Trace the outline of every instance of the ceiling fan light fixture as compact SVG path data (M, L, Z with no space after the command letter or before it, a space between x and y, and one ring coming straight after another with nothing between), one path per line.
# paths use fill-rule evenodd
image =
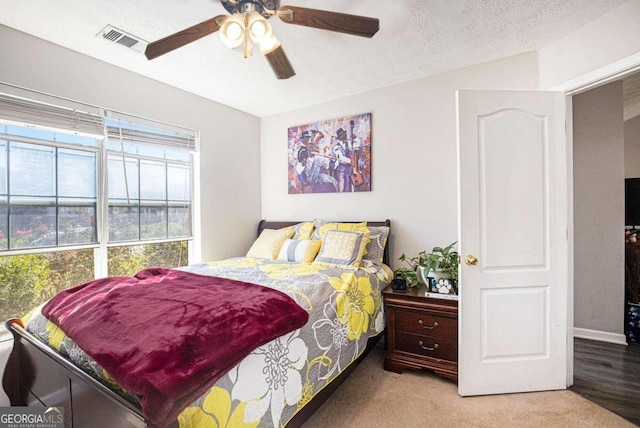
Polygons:
M145 50L145 55L149 61L217 31L221 40L229 49L242 50L245 58L252 54L254 44L258 45L278 79L288 79L296 74L283 48L273 34L272 27L266 20L276 15L284 23L370 38L379 31L379 20L375 18L301 7L289 6L280 7L280 0L219 0L230 15L219 15L148 44Z
M268 21L257 12L254 11L249 15L248 20L248 30L249 36L254 43L260 44L264 40L268 39L272 34L272 30L271 26Z
M243 18L241 14L236 14L227 18L222 25L220 29L219 34L221 41L230 48L236 48L243 44L245 35L245 27Z

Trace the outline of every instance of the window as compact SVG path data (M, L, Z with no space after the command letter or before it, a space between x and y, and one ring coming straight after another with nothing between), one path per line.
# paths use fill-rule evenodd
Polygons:
M110 154L108 162L109 192L109 238L110 242L161 239L191 236L191 166L187 164L179 164L163 161L141 159L129 154L123 157Z
M35 142L34 138L25 143L16 135L17 126L0 126L0 147L0 250L17 250L35 247L72 245L96 243L96 170L97 152L84 149L73 149L54 146L54 133L50 133L49 141Z
M56 100L45 103L0 93L0 297L0 317L4 319L20 315L66 287L107 275L132 275L139 270L151 266L177 267L188 264L193 232L193 166L197 135L194 131L81 105L69 106L70 100Z

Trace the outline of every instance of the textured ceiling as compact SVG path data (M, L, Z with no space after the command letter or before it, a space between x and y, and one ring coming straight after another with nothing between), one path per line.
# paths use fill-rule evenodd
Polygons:
M260 117L266 116L474 64L538 49L618 6L625 0L345 0L282 0L284 4L380 18L380 30L372 39L368 39L283 23L273 17L270 22L298 75L286 80L276 80L264 56L257 54L245 60L239 52L226 48L215 33L150 62L138 52L95 36L108 24L150 42L226 12L218 0L2 0L0 23L54 43Z

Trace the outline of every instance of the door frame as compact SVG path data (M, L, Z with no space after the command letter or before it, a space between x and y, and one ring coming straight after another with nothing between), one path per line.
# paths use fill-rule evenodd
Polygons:
M573 246L574 240L574 217L573 158L573 129L572 96L576 95L623 78L629 75L640 72L640 52L573 78L558 85L548 88L539 87L539 90L560 91L565 92L567 110L566 115L567 163L568 209L568 228L567 232L568 244L568 261L569 265L568 274L567 318L568 322L567 331L567 387L573 385L574 357L574 283L574 265L575 259Z
M575 95L620 79L640 71L640 52L624 58L571 79L555 86L546 88L541 87L539 90L552 91L563 91L568 96Z

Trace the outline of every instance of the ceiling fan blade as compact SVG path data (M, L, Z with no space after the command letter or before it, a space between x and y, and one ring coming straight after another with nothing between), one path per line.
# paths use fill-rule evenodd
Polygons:
M284 50L282 46L278 46L278 47L265 55L271 67L278 79L288 79L296 74Z
M150 60L167 53L219 30L219 23L228 17L225 15L220 15L173 34L151 43L147 47L145 51L145 56Z
M371 38L379 29L379 20L375 18L353 15L335 12L290 6L284 6L279 9L277 14L283 22L287 23L349 34L359 36Z

